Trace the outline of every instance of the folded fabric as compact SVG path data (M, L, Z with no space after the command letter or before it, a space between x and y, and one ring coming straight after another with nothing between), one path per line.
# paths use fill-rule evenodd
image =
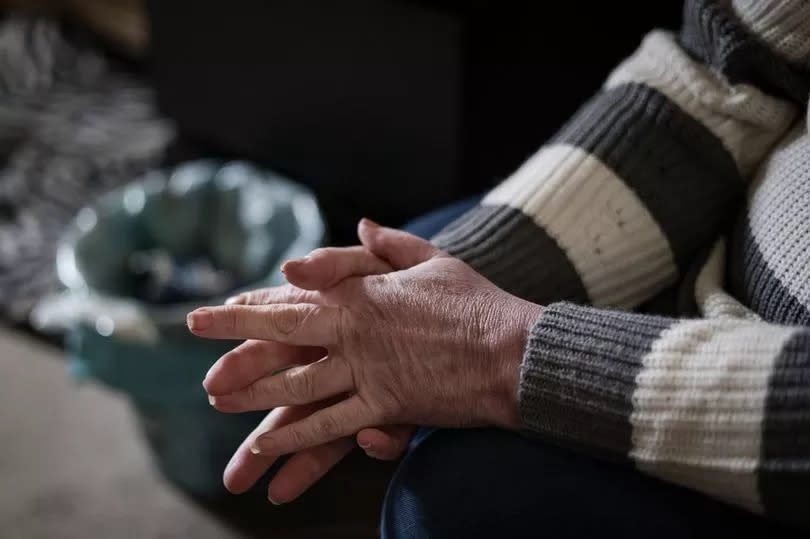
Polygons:
M65 226L79 208L107 190L125 183L156 165L174 134L173 124L158 114L151 91L122 67L75 35L68 35L55 21L9 17L0 23L0 313L14 320L23 320L37 299L56 286L54 270L55 246Z

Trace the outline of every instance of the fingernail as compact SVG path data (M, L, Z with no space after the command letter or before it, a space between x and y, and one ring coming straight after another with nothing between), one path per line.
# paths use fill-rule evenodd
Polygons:
M213 323L213 313L203 309L199 309L192 312L187 315L187 324L190 330L204 330L210 327Z
M282 502L278 502L273 499L270 495L268 495L268 499L272 504L277 506L282 505Z
M244 297L241 295L238 295L227 298L224 303L226 305L243 304L244 302Z
M263 435L256 439L251 446L250 450L253 454L260 455L269 455L274 454L275 447L274 446L274 441L270 438Z
M362 449L367 449L371 447L371 444L367 442L365 443L358 442L359 447L364 448Z
M216 403L216 399L214 396L210 395L208 397L209 404L213 407Z
M285 274L290 265L296 265L305 263L311 260L311 257L308 255L300 258L287 260L281 267L281 271Z
M364 217L364 218L361 219L361 224L374 228L379 228L381 225L370 219Z
M377 458L377 453L371 450L366 450L366 454L370 457L373 458Z

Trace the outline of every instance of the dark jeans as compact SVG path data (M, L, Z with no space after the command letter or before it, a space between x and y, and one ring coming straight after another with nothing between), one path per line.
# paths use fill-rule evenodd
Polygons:
M417 435L389 485L382 513L382 538L477 538L511 537L661 539L741 537L797 538L805 535L781 527L762 518L731 507L694 492L647 477L628 465L609 464L512 433L493 429L435 430L422 429Z
M407 223L403 228L415 235L428 239L437 233L446 225L476 205L481 198L479 195L461 200L444 207L438 209L419 217Z
M739 537L797 538L803 535L686 489L662 482L642 474L629 465L606 463L513 433L492 429L445 430L422 429L418 433L390 483L384 504L381 525L383 538L481 537L616 538L642 538L669 539ZM427 238L478 200L470 199L428 215L404 227Z

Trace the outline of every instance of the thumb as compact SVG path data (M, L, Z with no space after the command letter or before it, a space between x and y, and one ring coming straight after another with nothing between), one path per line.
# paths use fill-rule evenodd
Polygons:
M359 431L356 436L356 440L358 444L370 457L382 460L394 460L400 457L405 451L417 427L410 425L389 425L389 426L373 428L366 428Z
M383 227L372 221L364 218L358 223L358 236L363 246L376 256L385 260L396 270L406 269L441 255L441 251L428 241L401 230Z
M306 257L287 261L281 268L290 284L306 290L325 290L337 284L348 277L380 274L392 271L391 266L361 246L338 248L334 247L320 248L313 251Z

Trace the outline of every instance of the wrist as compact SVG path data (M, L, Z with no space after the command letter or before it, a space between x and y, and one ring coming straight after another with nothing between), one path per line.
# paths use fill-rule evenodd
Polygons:
M505 329L500 333L500 342L493 360L496 366L497 374L493 379L494 385L493 390L495 397L494 401L495 415L492 422L496 427L512 430L519 430L520 424L518 393L520 378L520 371L530 330L542 312L542 306L514 297L505 310L501 328Z

